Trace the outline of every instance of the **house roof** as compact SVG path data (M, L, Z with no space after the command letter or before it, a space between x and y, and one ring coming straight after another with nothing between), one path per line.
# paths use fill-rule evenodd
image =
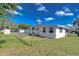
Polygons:
M67 29L69 28L63 25L45 25L39 24L33 27L50 27L61 28Z

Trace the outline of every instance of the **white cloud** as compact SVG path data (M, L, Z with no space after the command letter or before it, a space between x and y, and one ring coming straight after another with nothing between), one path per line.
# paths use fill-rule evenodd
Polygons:
M36 20L40 25L42 21L40 20Z
M65 11L70 12L70 9L69 8L65 8Z
M61 11L57 11L56 10L55 15L60 16L73 16L74 14L70 12L66 12L62 10Z
M50 21L55 19L51 17L50 17L44 19L47 21Z
M70 8L65 7L63 8L65 12L71 12Z
M67 24L67 26L72 27L74 25L70 24Z
M75 14L71 13L66 13L65 16L73 16Z
M63 11L56 11L55 15L60 16L62 16L66 13Z
M17 11L13 10L6 10L7 13L14 15L18 15L22 16L23 14Z
M34 5L38 6L37 11L43 11L48 12L48 11L44 5L40 3L38 3Z
M19 10L23 10L23 8L22 7L18 5L17 7Z
M47 12L48 11L45 6L41 6L36 10L41 11L46 11Z
M14 10L15 15L18 15L23 16L23 14L19 12L15 11Z
M72 13L70 8L66 7L63 7L62 10L57 11L56 10L55 15L60 16L73 16L75 14L73 13Z

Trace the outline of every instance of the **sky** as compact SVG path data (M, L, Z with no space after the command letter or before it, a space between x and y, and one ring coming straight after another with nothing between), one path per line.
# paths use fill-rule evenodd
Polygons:
M15 13L16 15L15 16L11 16L9 17L11 21L15 22L17 24L28 24L33 26L34 25L40 24L49 25L71 25L74 20L79 14L79 4L77 3L21 3L23 4L19 4L19 6L17 6Z

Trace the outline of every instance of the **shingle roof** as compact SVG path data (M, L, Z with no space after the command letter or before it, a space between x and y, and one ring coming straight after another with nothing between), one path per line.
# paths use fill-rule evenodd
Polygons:
M63 25L45 25L39 24L33 27L56 27L68 29L69 28Z

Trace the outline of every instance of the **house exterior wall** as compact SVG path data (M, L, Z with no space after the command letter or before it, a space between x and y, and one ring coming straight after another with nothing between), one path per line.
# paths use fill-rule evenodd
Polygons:
M20 33L24 33L26 31L22 29L19 30Z
M55 35L56 38L61 38L66 36L66 32L64 28L61 33L59 28L56 28L56 34L55 32L56 37Z
M32 35L32 30L27 30L29 29L25 30L25 33L29 35Z
M38 35L38 36L46 38L51 38L49 39L53 38L52 39L65 37L67 34L65 29L63 28L62 32L60 32L60 27L56 27L52 26L53 30L53 33L51 33L49 32L50 28L49 26L45 27L47 26L38 28L38 26L33 28L35 29L33 30L34 34L34 35ZM45 33L43 32L43 28L47 29L46 30ZM39 30L36 30L37 29Z
M4 31L3 31L5 35L11 34L11 30L9 29L4 29Z
M46 38L55 38L55 28L53 28L53 33L49 33L49 27L44 27L46 28L46 32L44 34L41 28L39 31L39 35Z

